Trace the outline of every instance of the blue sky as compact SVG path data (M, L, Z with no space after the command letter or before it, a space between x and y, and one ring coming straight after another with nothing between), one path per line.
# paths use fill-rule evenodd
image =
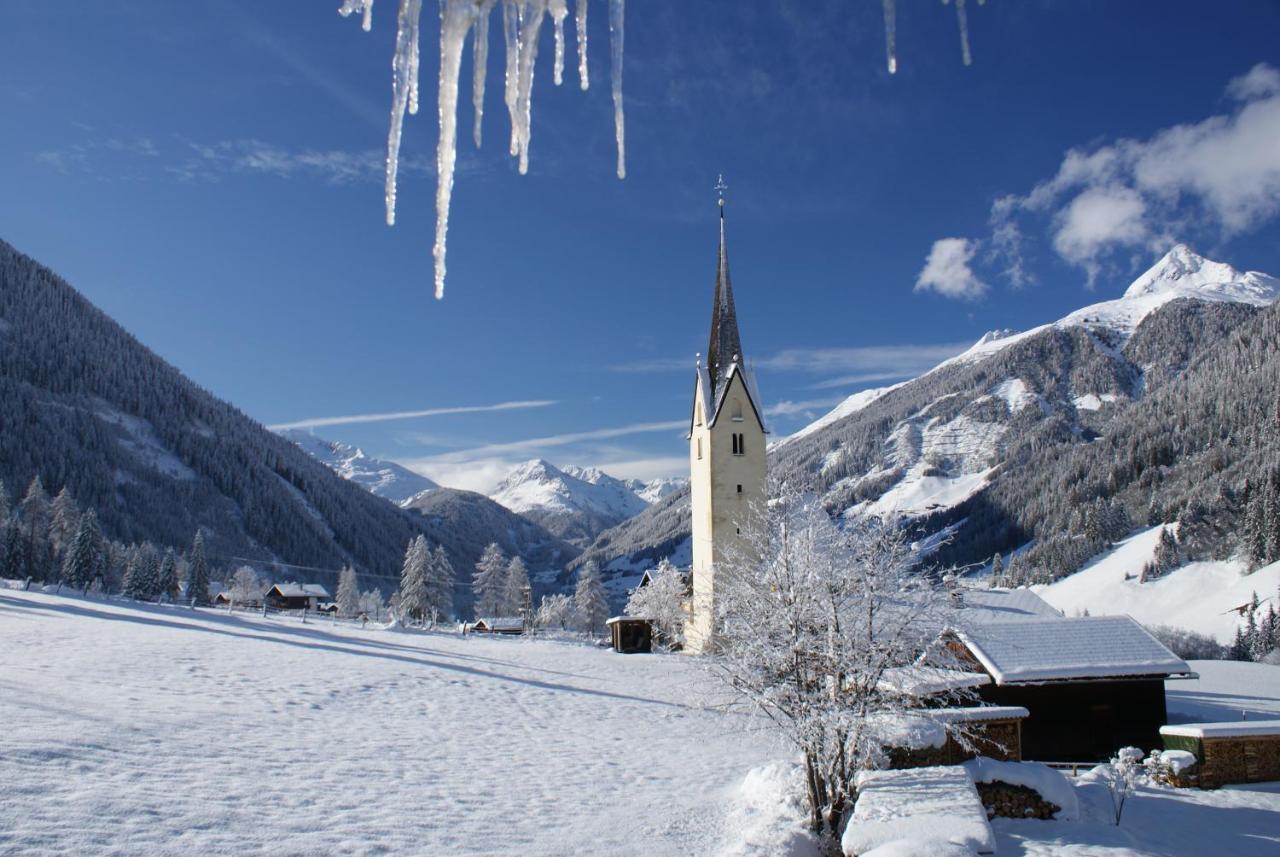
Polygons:
M406 120L398 225L384 225L381 181L396 3L378 0L371 34L336 14L337 0L176 4L164 1L5 0L0 77L0 236L49 265L194 380L268 425L322 421L313 431L409 464L448 484L484 490L512 463L535 456L641 477L683 473L693 353L704 350L715 265L715 176L728 180L729 249L746 353L755 360L775 435L790 433L855 391L919 373L994 328L1026 328L1117 293L1176 239L1235 266L1280 273L1280 4L1259 2L971 2L972 67L962 66L953 8L924 0L898 1L899 74L887 75L879 3L838 0L632 0L626 25L627 180L615 179L605 3L590 0L591 90L579 92L570 61L563 88L551 85L549 26L535 80L530 174L520 177L505 150L510 128L501 98L501 26L493 19L484 147L463 136L450 230L448 294L431 299L437 33L434 3L425 2L422 112ZM469 84L463 83L459 126L471 125Z

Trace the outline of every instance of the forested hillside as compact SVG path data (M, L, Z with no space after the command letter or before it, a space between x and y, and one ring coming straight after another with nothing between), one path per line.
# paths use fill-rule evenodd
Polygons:
M197 528L203 528L211 558L240 556L335 568L351 562L362 571L397 575L407 541L424 528L420 520L339 477L298 448L186 379L53 273L0 240L0 480L17 491L38 475L52 494L66 488L82 507L95 509L108 538L187 548Z
M1068 574L1113 541L1148 523L1181 521L1184 544L1165 552L1190 557L1229 554L1241 545L1236 533L1250 513L1254 529L1276 528L1280 512L1269 512L1270 469L1280 460L1277 431L1280 385L1274 279L1202 259L1180 245L1132 285L1122 298L1082 309L1057 323L1023 333L992 335L952 361L771 447L770 473L811 486L834 515L875 513L902 519L921 536L948 536L933 560L948 567L985 564L996 554L1024 548L1011 570L1018 579L1049 579ZM635 570L680 549L689 534L688 514L680 514L682 499L674 498L601 535L581 556L618 572Z

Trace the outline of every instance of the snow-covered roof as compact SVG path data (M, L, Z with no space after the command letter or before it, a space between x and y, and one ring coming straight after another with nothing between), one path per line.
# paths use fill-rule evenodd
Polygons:
M1093 617L1027 619L972 625L957 632L958 637L998 684L1143 676L1190 675L1190 667L1129 616L1099 616Z
M938 723L981 722L999 720L1024 719L1030 716L1029 710L1021 706L969 706L961 707L932 709L928 710L928 716Z
M997 622L1047 618L1060 618L1062 614L1032 590L1026 588L1008 589L980 589L958 588L953 604L957 609L955 620L964 627L971 625Z
M275 583L272 588L281 597L291 598L306 597L329 598L330 594L324 587L318 584L300 584L295 582Z
M1267 735L1280 735L1280 720L1258 720L1256 721L1246 721L1180 724L1161 726L1160 735L1200 738L1213 738Z
M490 631L514 630L522 630L524 627L524 620L520 617L485 617L476 619L469 627L475 627L481 624Z
M959 670L925 666L886 668L879 683L881 689L911 696L926 696L989 684L991 680L986 674Z

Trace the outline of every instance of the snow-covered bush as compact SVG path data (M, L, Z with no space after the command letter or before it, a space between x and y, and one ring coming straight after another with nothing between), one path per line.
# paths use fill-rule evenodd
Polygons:
M814 831L837 836L845 812L856 797L855 777L860 770L887 764L885 750L897 721L925 700L895 691L885 673L897 669L956 666L953 653L934 642L949 620L949 598L913 569L917 557L903 530L875 519L848 521L843 529L837 528L815 498L784 486L775 491L768 514L744 522L745 549L717 567L717 657L708 662L739 704L762 713L803 756L810 825Z
M1116 826L1120 824L1126 802L1138 784L1147 778L1143 760L1144 754L1142 750L1136 747L1124 747L1119 750L1109 763L1096 767L1094 771L1106 786L1110 796Z
M684 606L686 595L686 586L682 575L668 559L663 559L652 576L648 585L639 587L631 593L625 608L625 615L649 619L657 633L658 642L670 648L682 647L686 613Z

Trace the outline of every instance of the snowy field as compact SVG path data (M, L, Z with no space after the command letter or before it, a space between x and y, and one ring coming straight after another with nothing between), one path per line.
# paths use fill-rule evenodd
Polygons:
M1247 574L1243 563L1235 560L1190 563L1158 579L1142 584L1137 579L1145 563L1152 559L1163 526L1155 526L1130 537L1077 572L1050 585L1032 587L1044 599L1069 616L1087 611L1093 614L1127 614L1147 625L1167 625L1203 633L1229 645L1242 619L1233 609L1250 602L1255 592L1261 600L1265 614L1267 602L1274 599L1280 586L1280 563L1274 563Z
M571 642L398 632L138 605L0 589L0 854L126 854L721 855L811 857L814 845L797 827L800 809L777 791L785 781L799 794L795 768L775 761L788 755L742 718L709 707L701 662L679 656L625 656ZM999 855L1280 855L1280 785L1210 792L1145 789L1130 805L1119 829L1106 820L1105 792L1080 784L1080 822L995 821ZM1171 720L1280 717L1280 667L1193 661L1200 680L1168 683Z
M682 855L715 853L722 845L739 786L748 770L781 754L762 734L746 734L742 718L700 708L702 671L695 661L678 656L622 656L580 644L344 628L206 611L137 606L0 589L0 853L237 854L329 854Z

